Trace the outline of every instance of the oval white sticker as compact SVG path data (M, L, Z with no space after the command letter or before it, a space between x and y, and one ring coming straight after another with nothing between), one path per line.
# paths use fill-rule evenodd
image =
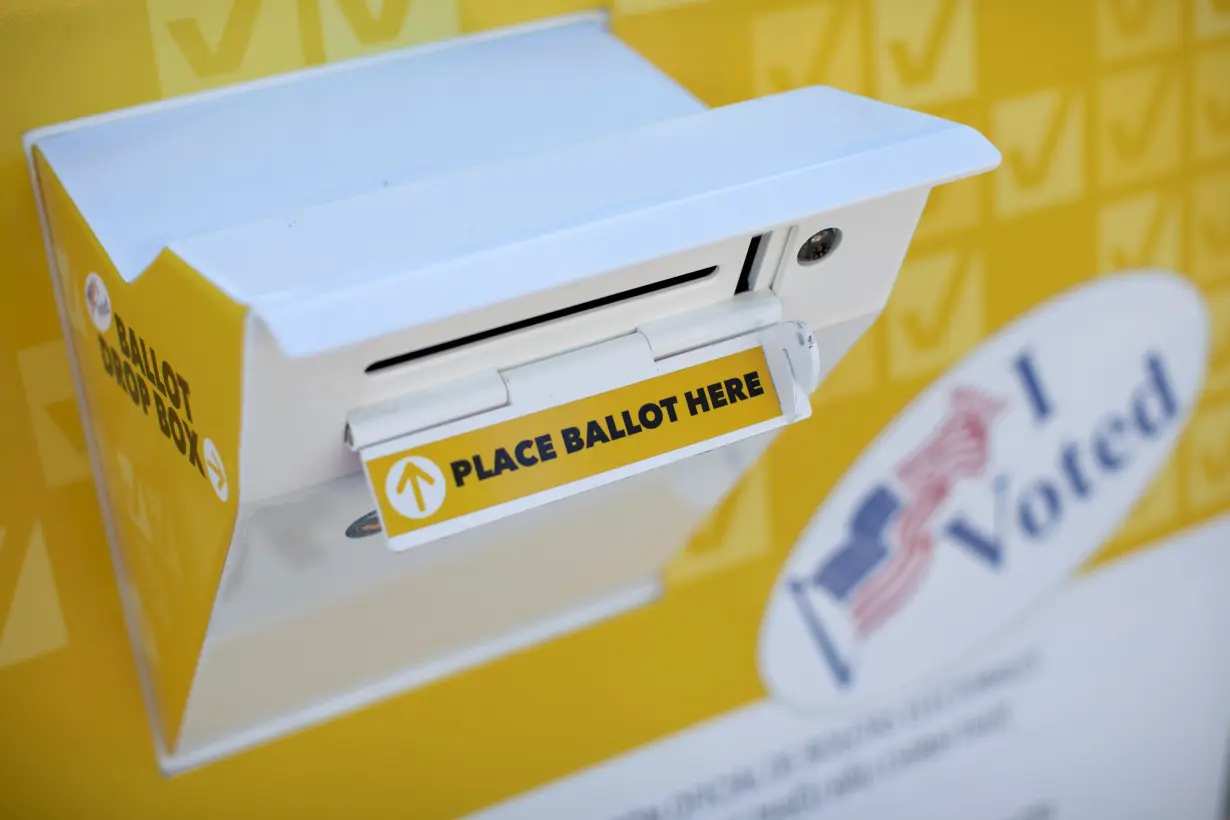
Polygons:
M803 532L772 593L760 634L758 667L768 689L778 699L808 710L861 705L920 681L978 647L1072 573L1111 536L1168 458L1201 389L1206 366L1208 328L1203 298L1184 278L1168 273L1140 272L1105 278L1044 303L997 334L933 384L889 425L833 490Z

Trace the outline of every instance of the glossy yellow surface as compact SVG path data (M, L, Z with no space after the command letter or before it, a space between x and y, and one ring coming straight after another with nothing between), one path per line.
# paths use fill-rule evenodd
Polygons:
M640 640L637 614L591 631L582 646L570 638L169 781L158 773L90 475L20 138L33 127L303 66L602 4L556 0L0 0L0 430L0 817L408 816L427 820L457 816L761 696L754 669L741 654L754 641L755 617L720 634L691 630L685 652L667 634ZM1040 300L1090 278L1125 267L1160 266L1184 271L1206 292L1214 329L1205 395L1170 465L1095 566L1230 507L1230 1L1214 0L614 0L616 32L712 105L809 84L826 83L963 121L980 128L1005 154L999 172L943 189L932 199L886 313L816 396L816 420L787 431L669 570L672 604L703 620L708 598L760 602L785 551L829 487L875 435L919 390L980 340ZM603 656L658 668L654 680L607 670ZM814 467L806 484L786 481L801 458ZM838 441L822 434L836 424L848 432ZM698 688L696 674L719 683Z
M176 740L237 518L245 311L171 252L164 250L132 284L124 281L39 150L33 155L70 325L70 336L91 416L117 548L131 592L135 621L160 731L168 746ZM110 321L100 329L84 304L88 275L105 288Z

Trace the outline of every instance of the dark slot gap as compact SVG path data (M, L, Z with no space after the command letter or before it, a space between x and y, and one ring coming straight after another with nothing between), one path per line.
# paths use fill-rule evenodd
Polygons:
M756 261L759 249L761 245L765 235L761 234L751 238L735 291L736 295L750 290L750 280Z
M374 373L412 361L478 342L610 305L619 302L705 279L717 271L717 265L676 276L529 318L381 360L366 367L365 372ZM744 277L750 276L750 261L754 256L759 237L756 237L744 265Z

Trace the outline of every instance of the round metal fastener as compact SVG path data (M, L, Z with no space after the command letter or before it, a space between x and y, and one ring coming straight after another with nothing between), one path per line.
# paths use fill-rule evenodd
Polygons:
M798 251L797 258L800 265L808 265L817 263L832 254L840 245L842 238L842 233L840 229L833 227L828 227L815 233L804 242Z

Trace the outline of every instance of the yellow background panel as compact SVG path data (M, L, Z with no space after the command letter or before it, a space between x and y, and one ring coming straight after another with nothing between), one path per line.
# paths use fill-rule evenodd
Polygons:
M816 395L814 420L787 431L722 503L670 569L671 595L663 603L172 780L159 775L93 488L83 465L85 440L76 412L19 137L31 128L275 72L607 3L567 0L11 0L0 5L0 423L7 434L0 484L0 817L410 816L424 820L453 817L620 753L763 695L751 658L762 605L784 554L842 472L923 386L969 348L1044 298L1126 263L1177 265L1209 293L1215 325L1214 379L1169 467L1092 566L1129 554L1153 539L1230 507L1230 454L1226 292L1230 282L1230 88L1223 81L1230 45L1230 7L1222 0L1037 0L618 0L614 28L641 52L711 105L819 82L895 101L978 126L1004 151L1001 171L936 194L887 311ZM815 466L806 483L789 480L800 462Z

